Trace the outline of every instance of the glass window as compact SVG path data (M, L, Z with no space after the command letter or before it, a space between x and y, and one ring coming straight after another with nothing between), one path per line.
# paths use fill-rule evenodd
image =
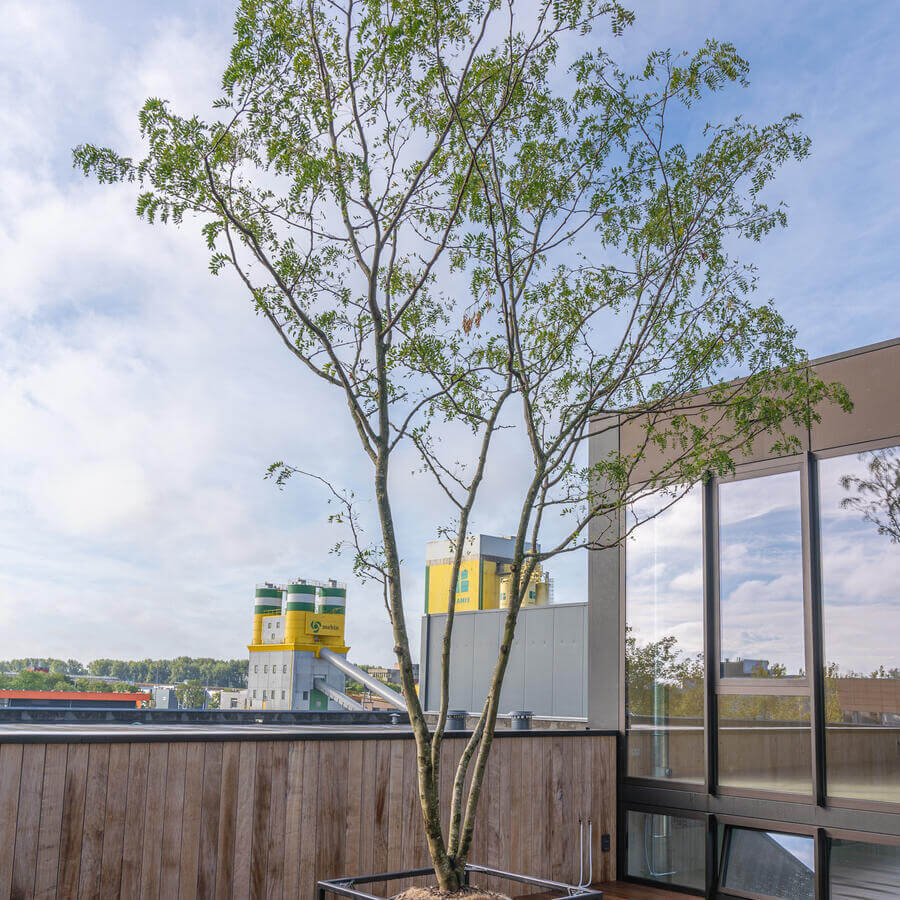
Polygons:
M812 788L811 767L811 733L808 696L718 695L719 730L718 734L719 782L723 786L756 790L809 794Z
M829 875L831 900L881 900L893 896L900 896L900 847L864 843L855 841L831 839Z
M814 900L814 841L812 837L727 827L723 853L721 883L723 888L787 900Z
M627 815L627 875L690 888L704 889L705 885L705 851L706 829L704 820L700 819L628 810Z
M825 670L827 783L830 796L900 802L900 656L900 450L891 449L820 460L819 471Z
M805 672L800 477L798 471L721 484L719 490L719 529L721 673L723 677L797 677Z
M630 512L631 524L639 523L626 542L626 693L627 775L700 783L704 780L703 714L704 710L702 536L702 490L697 486L673 504L670 497L637 504Z

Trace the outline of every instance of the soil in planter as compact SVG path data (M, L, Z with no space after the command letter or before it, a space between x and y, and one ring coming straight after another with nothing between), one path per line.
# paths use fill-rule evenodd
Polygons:
M437 885L427 887L412 887L394 896L391 900L511 900L508 896L500 893L486 890L471 886L463 888L456 892L443 891Z

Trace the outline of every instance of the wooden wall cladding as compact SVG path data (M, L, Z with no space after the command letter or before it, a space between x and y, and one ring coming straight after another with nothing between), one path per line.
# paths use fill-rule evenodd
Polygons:
M421 825L415 774L415 745L410 737L358 739L246 740L110 743L8 743L0 746L0 897L300 898L314 900L316 879L376 873L428 865ZM615 736L565 733L502 736L494 744L482 796L471 861L512 871L571 882L579 880L579 820L593 820L594 881L615 878ZM446 802L463 739L445 740L441 783ZM528 892L505 882L486 882L485 887L516 893ZM393 894L409 884L374 885L374 893ZM600 851L602 834L612 835L610 851ZM585 824L584 874L587 878L587 832Z

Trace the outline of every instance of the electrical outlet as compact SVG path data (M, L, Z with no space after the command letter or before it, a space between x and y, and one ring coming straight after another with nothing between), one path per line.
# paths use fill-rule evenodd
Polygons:
M608 853L611 849L611 836L608 834L603 834L601 837L601 850Z

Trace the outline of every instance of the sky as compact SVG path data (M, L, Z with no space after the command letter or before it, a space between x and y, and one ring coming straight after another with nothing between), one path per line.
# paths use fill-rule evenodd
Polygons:
M294 482L281 492L262 477L270 462L284 460L365 492L367 470L340 404L301 371L250 308L237 283L208 275L206 255L194 229L149 227L134 215L134 189L101 187L71 169L71 148L84 140L138 153L136 113L148 95L168 98L180 111L207 111L231 43L231 4L225 0L0 0L0 448L0 659L33 655L80 659L191 656L243 657L250 632L252 587L260 581L334 577L349 582L347 640L355 661L390 663L392 642L378 590L353 580L349 560L328 553L340 535L327 525L326 495L314 484ZM772 296L814 358L900 335L897 295L900 117L895 88L900 81L900 22L894 2L811 3L662 0L633 4L638 22L620 39L603 38L615 58L634 66L653 47L695 50L708 35L733 42L751 63L750 86L722 97L719 112L763 122L797 111L814 143L810 160L783 169L776 188L789 205L790 227L768 238L748 256L759 266L761 299ZM435 536L434 493L405 469L395 479L410 629L416 644L423 598L425 542ZM487 500L473 523L475 530L505 535L514 529L503 485L524 466L518 458L494 461ZM575 555L552 565L557 601L585 600L587 559Z

